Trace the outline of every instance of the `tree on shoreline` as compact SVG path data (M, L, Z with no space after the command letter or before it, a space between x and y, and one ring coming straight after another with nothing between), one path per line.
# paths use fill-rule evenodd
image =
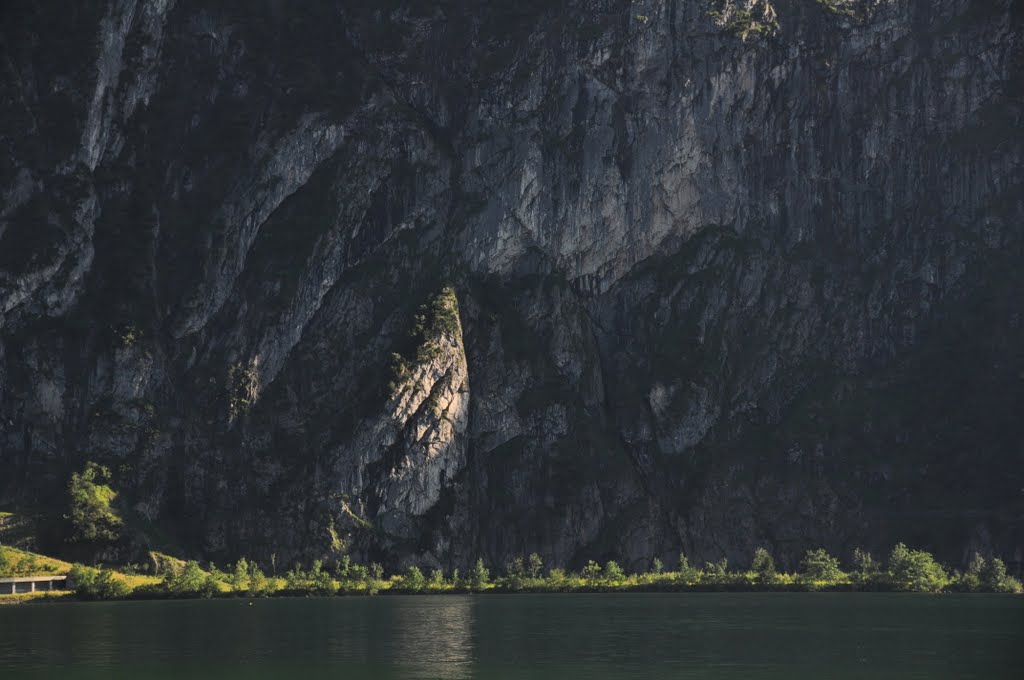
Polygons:
M941 590L949 581L947 574L930 553L922 551L911 551L904 543L899 543L891 550L889 561L889 574L893 585L902 590L910 590L934 592Z
M299 563L287 573L284 586L267 578L257 564L242 556L226 573L211 563L209 571L204 572L195 560L184 563L169 558L163 583L143 582L108 569L99 570L76 565L70 574L78 579L77 590L81 597L94 599L121 598L129 593L129 583L134 583L137 595L170 595L176 597L208 597L246 593L252 597L275 594L374 594L379 591L439 593L469 590L504 592L526 590L533 592L568 592L594 589L631 590L816 590L881 590L1020 593L1022 584L1010 575L1002 559L973 555L964 573L946 570L928 551L912 550L902 543L893 547L884 570L865 550L853 550L853 570L844 574L837 559L823 549L808 550L796 573L780 572L767 548L756 548L749 570L730 570L727 559L707 563L704 570L693 569L685 555L680 555L680 571L664 574L655 559L647 573L627 574L614 559L602 565L591 559L578 573L553 566L545 577L538 560L511 560L506 575L494 580L482 559L478 559L464 580L456 569L448 581L441 570L433 569L428 580L417 566L409 566L402 574L385 577L379 563L369 567L349 562L330 574L319 559L306 571ZM52 568L44 557L0 547L0 558L18 565L7 570L17 575ZM336 583L333 573L347 576Z
M841 580L844 575L840 568L839 561L822 548L807 551L802 561L800 570L804 580L810 582L833 582Z
M473 570L471 571L469 579L471 587L476 590L482 590L489 584L490 574L483 561L480 557L475 564Z
M776 579L776 569L773 557L764 547L760 547L755 550L752 561L752 569L756 574L758 582L765 585L773 583Z

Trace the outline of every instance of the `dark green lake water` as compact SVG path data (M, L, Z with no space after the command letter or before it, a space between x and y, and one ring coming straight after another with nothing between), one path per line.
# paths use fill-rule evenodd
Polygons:
M1024 598L992 595L931 596L908 594L690 594L659 594L428 596L310 599L241 600L59 604L0 607L0 679L21 678L315 678L489 679L548 678L927 678L1024 678Z

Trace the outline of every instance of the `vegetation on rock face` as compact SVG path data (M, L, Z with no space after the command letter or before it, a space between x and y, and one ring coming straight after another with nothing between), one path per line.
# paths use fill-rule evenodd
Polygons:
M714 20L715 24L720 28L744 41L750 38L755 38L776 33L780 27L775 10L770 3L765 0L717 0L715 9L708 10L707 16Z
M259 396L260 387L259 378L259 356L247 364L234 364L229 369L227 380L228 400L228 417L232 421L248 412L255 404Z
M109 486L111 476L108 468L89 462L81 473L74 473L68 485L69 503L69 519L73 527L72 538L77 541L94 543L117 541L124 522L111 505L118 494Z
M816 0L817 4L832 13L850 17L855 16L855 10L854 3L850 0Z
M408 339L409 347L402 352L392 353L391 369L392 377L390 387L391 393L398 392L409 376L415 365L428 362L437 357L440 350L440 342L445 338L454 338L460 335L459 309L457 295L452 287L446 285L429 303L421 306L416 314Z

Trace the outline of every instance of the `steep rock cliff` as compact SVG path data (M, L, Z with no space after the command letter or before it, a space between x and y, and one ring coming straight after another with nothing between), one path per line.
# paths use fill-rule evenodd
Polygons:
M482 555L494 564L532 550L559 564L616 557L634 567L684 548L696 558L744 560L756 544L771 546L786 563L812 543L842 552L906 539L957 561L968 549L996 550L1018 560L1024 543L1024 432L1017 419L1024 398L1022 124L1024 58L1021 4L1008 0L579 0L484 7L463 0L287 3L114 0L89 4L9 2L1 9L0 158L0 504L59 514L66 478L90 459L110 465L133 526L206 556L307 557L349 551L362 558L458 567Z

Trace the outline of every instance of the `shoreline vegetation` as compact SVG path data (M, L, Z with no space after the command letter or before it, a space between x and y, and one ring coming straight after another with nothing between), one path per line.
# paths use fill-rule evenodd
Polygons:
M427 573L412 565L399 574L385 574L380 564L356 565L345 555L329 567L317 559L308 569L297 565L282 575L266 574L261 566L243 557L224 571L212 563L203 568L195 560L187 562L157 553L151 555L156 574L143 574L135 564L115 569L74 564L0 546L0 577L28 575L37 573L68 574L74 590L0 595L0 604L34 601L98 600L296 596L342 596L387 594L631 592L902 592L976 592L1021 593L1021 583L1008 574L1003 560L974 555L966 571L950 570L937 563L931 554L898 544L892 549L884 566L863 550L855 550L848 571L844 571L839 560L822 549L808 550L795 573L780 572L768 550L757 548L748 568L732 570L726 559L696 567L682 553L674 570L667 570L660 559L654 559L648 572L627 574L614 560L601 564L591 561L577 573L556 567L547 569L538 554L512 560L500 574L494 574L481 559L466 573L433 570Z

